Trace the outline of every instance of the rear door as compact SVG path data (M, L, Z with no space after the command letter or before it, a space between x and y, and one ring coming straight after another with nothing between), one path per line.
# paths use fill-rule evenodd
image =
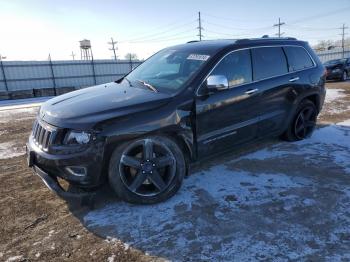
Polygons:
M229 89L224 90L209 94L202 92L206 89L203 85L199 90L199 94L196 99L196 129L198 149L199 156L204 156L214 152L221 151L234 145L253 139L256 135L258 116L258 112L256 109L258 101L257 96L250 92L255 89L252 79L252 71L250 51L247 49L234 51L223 58L209 75L223 75L228 79L229 85Z
M288 75L288 69L286 57L283 50L279 45L275 47L258 47L252 49L253 77L254 81L256 81L256 87L259 91L260 95L259 108L259 114L258 135L260 137L273 134L279 131L287 115L290 104L288 101L288 94L291 88L289 80L293 81L293 76Z

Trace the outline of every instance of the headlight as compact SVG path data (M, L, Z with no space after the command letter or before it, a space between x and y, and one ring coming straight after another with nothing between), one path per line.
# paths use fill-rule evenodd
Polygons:
M87 132L83 131L69 131L66 135L66 136L64 140L64 144L68 145L73 144L79 144L81 145L89 143L89 142L91 138L91 134Z

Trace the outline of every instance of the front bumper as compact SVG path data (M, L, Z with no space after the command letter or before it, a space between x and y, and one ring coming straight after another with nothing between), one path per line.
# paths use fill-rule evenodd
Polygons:
M57 178L61 178L67 181L72 185L76 187L88 189L97 187L104 182L104 178L102 174L103 166L104 142L96 142L92 144L87 148L81 152L65 154L50 154L38 148L30 136L27 146L27 152L28 166L32 167L35 173L43 180L47 187L61 197L66 198L70 198L74 196L82 196L87 193L73 193L65 191L58 182ZM66 167L84 167L86 171L85 175L75 175L68 171Z
M87 192L71 192L64 190L58 182L57 177L53 177L48 174L37 166L33 164L33 170L35 174L39 176L47 187L52 191L62 198L67 199L76 198L80 198L91 195Z
M339 71L341 72L337 72L327 71L327 75L326 79L329 80L337 80L342 78L343 72Z

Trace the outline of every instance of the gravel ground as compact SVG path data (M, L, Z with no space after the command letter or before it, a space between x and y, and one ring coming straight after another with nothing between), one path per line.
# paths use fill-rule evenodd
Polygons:
M350 82L342 83L327 83L328 90L326 104L319 118L319 125L312 138L296 143L287 143L272 139L255 144L239 151L234 151L193 167L190 175L177 195L164 203L151 206L136 206L121 202L113 196L108 189L97 195L94 208L83 207L76 203L63 201L50 192L38 178L26 166L24 146L37 111L36 107L0 110L0 224L0 261L161 261L165 260L182 261L214 260L227 261L275 260L340 261L350 260L350 120Z

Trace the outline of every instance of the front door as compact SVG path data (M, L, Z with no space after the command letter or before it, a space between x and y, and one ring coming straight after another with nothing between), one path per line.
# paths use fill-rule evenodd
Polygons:
M206 156L214 152L221 151L240 143L255 138L256 134L258 118L257 105L259 98L259 93L255 88L252 82L252 70L250 50L242 50L234 51L225 56L215 67L210 74L224 76L228 79L229 84L229 88L224 90L208 93L205 90L205 82L199 90L199 94L196 99L196 129L198 149L198 155L201 157Z

